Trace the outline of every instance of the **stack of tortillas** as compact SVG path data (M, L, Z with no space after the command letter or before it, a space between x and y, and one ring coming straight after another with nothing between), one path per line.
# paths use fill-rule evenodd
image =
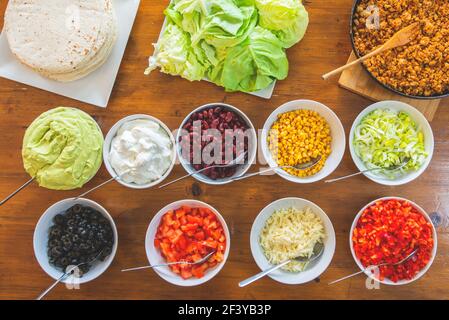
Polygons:
M77 80L87 75L99 67L106 61L110 54L117 38L117 30L115 14L111 0L9 0L5 16L5 31L12 52L20 61L42 75L51 79L64 82Z

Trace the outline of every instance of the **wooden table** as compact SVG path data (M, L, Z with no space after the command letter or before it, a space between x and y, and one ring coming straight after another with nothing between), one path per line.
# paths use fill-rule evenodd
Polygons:
M380 290L368 290L365 286L365 278L360 276L336 285L328 286L328 282L357 270L348 246L348 231L355 215L366 203L378 197L390 195L402 196L413 200L430 212L437 209L446 216L449 212L449 167L447 163L449 156L449 112L441 107L432 123L436 141L436 152L429 168L419 179L403 187L387 187L375 184L362 176L336 184L327 185L322 182L306 185L289 183L277 176L260 177L219 187L200 184L201 196L192 196L192 186L197 183L194 179L188 179L162 190L155 189L138 191L127 189L114 182L89 196L110 211L118 227L119 245L115 260L105 274L93 282L81 286L81 290L68 290L61 284L47 297L54 299L323 299L412 299L420 298L449 299L449 236L447 230L440 227L438 255L431 269L421 280L405 287L391 287L381 286ZM288 52L291 66L289 78L277 84L273 98L267 101L242 93L226 93L220 88L206 82L194 83L155 72L147 78L142 74L152 51L151 43L156 41L163 19L162 12L168 0L142 0L141 5L108 108L101 109L0 78L1 105L0 110L0 199L29 178L22 168L21 145L24 132L33 119L46 110L59 105L78 107L94 116L105 134L114 123L125 116L136 113L147 113L161 119L172 129L176 129L187 113L197 106L207 103L220 101L232 104L245 111L259 129L273 109L287 101L301 98L317 100L331 107L341 119L347 134L355 117L370 102L338 87L335 80L328 82L321 81L320 75L345 63L351 50L348 33L351 0L317 0L307 1L311 22L305 39ZM296 286L283 285L266 278L243 289L237 287L239 281L259 271L251 255L249 237L252 222L262 208L272 201L288 196L301 197L315 202L327 212L333 222L337 237L337 249L330 267L319 279L306 285ZM232 234L230 257L218 276L202 286L191 288L176 287L165 282L151 270L122 274L119 269L147 263L144 247L145 232L153 215L166 204L183 198L194 198L210 203L224 215ZM81 191L57 192L43 189L33 185L0 208L0 299L33 299L53 281L40 268L34 257L32 242L34 227L41 214L52 204L65 198L78 195ZM353 173L356 169L347 151L341 164L333 176ZM87 189L110 177L103 166L99 173L83 190ZM182 175L185 171L178 164L171 174L172 178ZM7 1L1 1L0 12L4 12Z

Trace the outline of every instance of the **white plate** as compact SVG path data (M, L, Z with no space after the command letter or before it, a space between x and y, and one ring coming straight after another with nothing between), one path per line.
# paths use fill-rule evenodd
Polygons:
M196 286L204 283L210 280L218 274L226 262L230 251L230 233L227 225L224 219L218 211L208 204L200 201L186 199L188 200L180 200L167 205L163 208L153 217L147 230L145 241L145 248L148 260L150 265L161 264L167 263L166 262L165 258L161 255L159 250L154 247L154 240L160 223L162 218L168 211L177 209L183 206L188 206L194 208L206 208L212 211L216 216L223 228L226 238L226 247L223 261L214 267L205 271L205 276L199 279L196 278L184 279L179 275L171 271L169 267L166 266L152 269L162 278L172 284L180 286Z
M261 270L265 270L273 266L268 261L265 256L262 248L259 242L259 236L264 226L267 219L277 210L290 208L294 208L301 210L307 207L322 220L325 228L326 237L324 240L325 249L321 257L310 264L306 270L302 272L293 273L279 269L267 275L277 281L286 284L301 284L312 281L321 275L331 263L335 251L336 243L336 238L334 229L331 221L324 211L314 203L304 199L298 198L284 198L273 202L267 206L259 213L252 226L250 237L250 241L251 251L254 259Z
M418 170L409 172L402 176L395 179L389 179L381 175L377 175L373 172L369 172L363 173L366 177L375 182L384 185L394 186L406 184L416 179L426 170L430 163L434 152L434 138L431 126L421 112L409 105L405 103L397 101L382 101L373 104L364 109L355 120L352 126L349 137L349 145L351 156L359 171L363 171L367 169L364 163L357 155L354 149L353 143L355 130L357 126L362 120L366 116L371 112L377 109L389 109L397 112L402 111L408 114L422 131L424 135L425 150L429 154L426 160Z
M312 176L306 177L299 177L292 175L281 169L275 169L276 174L289 181L297 183L312 183L323 179L332 173L339 165L344 155L346 144L346 140L344 128L338 116L328 107L321 103L310 100L295 100L284 104L273 111L264 124L261 136L263 156L270 167L274 168L278 166L269 149L267 142L268 134L279 114L301 109L315 111L326 120L330 127L332 139L331 146L331 153L327 159L324 166L319 172Z
M118 30L118 37L110 56L105 64L87 76L79 80L67 83L63 83L48 79L38 74L28 67L21 64L14 56L10 50L6 35L3 31L0 36L0 77L6 78L67 97L104 108L107 106L113 87L128 40L137 12L139 6L140 0L113 0L114 5L117 18Z
M270 99L272 97L276 83L276 79L275 81L267 87L263 89L256 92L248 93L249 94L262 98L266 99ZM167 18L165 18L165 19L162 26L161 31L159 35L158 40L159 41L162 36L163 32L164 32L167 21ZM205 78L202 80L210 82L212 83L209 79ZM156 53L156 49L154 53L155 55Z

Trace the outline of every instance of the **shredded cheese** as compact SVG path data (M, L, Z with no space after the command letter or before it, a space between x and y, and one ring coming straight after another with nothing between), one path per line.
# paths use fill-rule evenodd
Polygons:
M316 243L324 241L325 235L325 229L321 218L314 214L310 208L306 208L302 210L291 208L275 211L267 220L264 227L261 232L259 242L263 250L266 257L271 264L280 264L286 260L298 257L310 257L313 253L313 249ZM307 263L294 261L281 268L287 271L294 272L300 272L305 270Z

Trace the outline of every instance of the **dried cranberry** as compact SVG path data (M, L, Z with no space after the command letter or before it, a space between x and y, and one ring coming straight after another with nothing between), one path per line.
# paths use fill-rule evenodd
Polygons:
M195 127L201 125L201 140L201 154L205 147L212 143L220 142L222 144L221 149L221 155L219 163L204 164L203 159L201 164L193 164L194 170L199 170L213 165L226 163L226 152L232 153L234 160L237 155L237 149L240 153L248 150L248 142L246 138L244 142L240 141L244 136L245 131L249 128L244 120L237 114L231 110L221 106L212 106L197 112L193 113L183 128L189 132L189 139L180 139L182 150L187 150L185 155L183 151L183 156L192 163L194 158L193 151L193 141L198 138L198 132L194 131ZM236 167L218 168L210 168L202 172L202 174L212 179L220 179L234 175L236 171ZM218 129L222 137L218 137L207 132L208 129ZM212 147L211 156L214 156L214 150ZM237 140L239 142L237 147ZM240 132L235 132L237 130Z

